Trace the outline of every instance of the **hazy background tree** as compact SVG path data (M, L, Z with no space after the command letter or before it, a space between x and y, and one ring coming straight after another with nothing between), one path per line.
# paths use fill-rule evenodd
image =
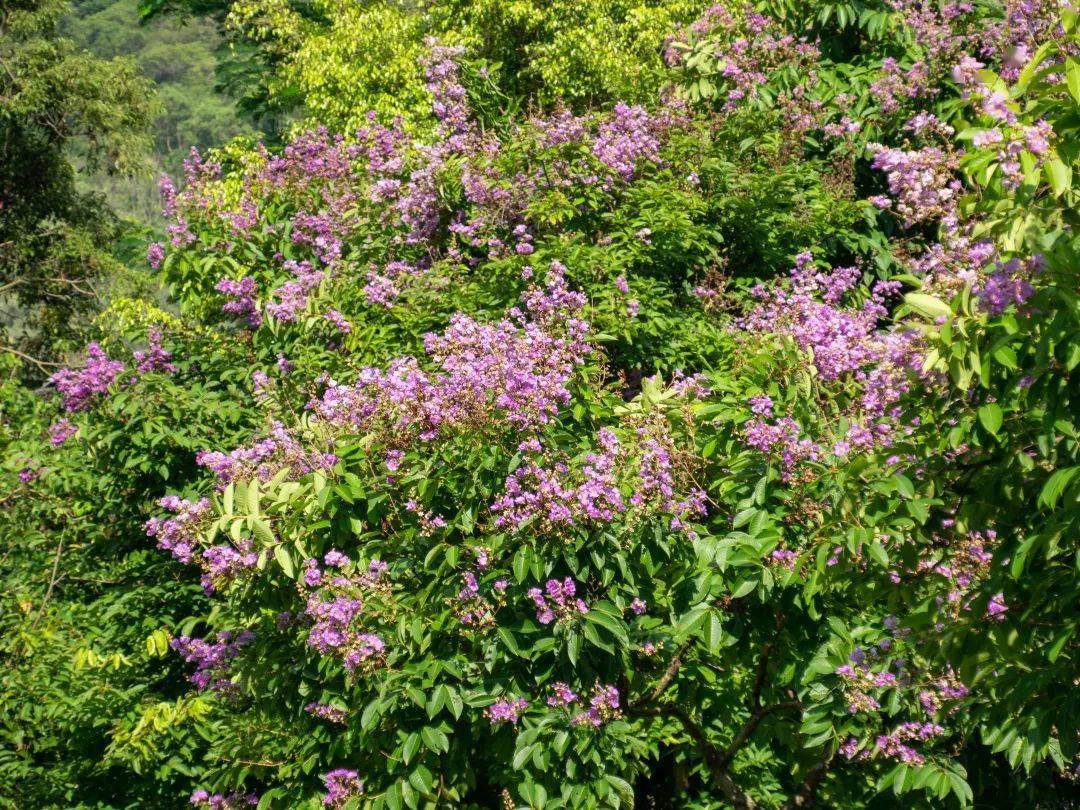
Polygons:
M65 349L80 342L90 314L100 307L114 283L137 283L110 251L122 228L100 192L78 188L73 160L93 171L111 175L130 175L147 168L147 157L152 146L151 125L158 108L152 85L131 58L97 59L57 32L66 4L57 0L25 0L0 4L0 294L0 340L5 351L24 357L29 374L42 377Z

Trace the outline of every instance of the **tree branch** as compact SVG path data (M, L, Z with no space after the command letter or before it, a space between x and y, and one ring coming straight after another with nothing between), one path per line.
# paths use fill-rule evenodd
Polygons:
M645 702L652 703L659 699L667 687L671 682L682 663L682 657L694 643L694 639L690 639L683 644L678 650L657 684Z
M766 643L763 647L759 661L751 698L751 711L758 709L761 705L761 695L767 673L767 668L772 645L771 643Z
M715 781L720 789L737 810L755 810L757 804L735 784L722 765L719 753L714 745L710 742L701 728L683 709L671 704L666 704L659 706L630 708L628 713L633 716L672 717L679 720L688 734L698 746L711 776Z
M797 808L808 808L814 806L816 790L828 771L832 760L832 754L828 754L823 760L815 765L808 772L803 784L795 794L782 806L781 810L797 810Z
M787 701L758 708L753 712L743 727L735 736L720 758L719 763L721 769L726 769L739 751L753 733L764 718L773 713L786 709L803 709L800 701Z

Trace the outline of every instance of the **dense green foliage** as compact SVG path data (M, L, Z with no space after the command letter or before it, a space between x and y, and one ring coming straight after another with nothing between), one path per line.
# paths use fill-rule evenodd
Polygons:
M162 184L168 237L147 254L170 293L168 308L116 299L97 322L97 341L41 395L19 385L11 362L2 389L0 800L18 807L390 807L1069 807L1078 800L1080 537L1078 195L1072 173L1080 167L1080 26L1075 12L1056 3L729 2L703 10L681 3L386 3L296 8L260 2L189 6L264 49L269 96L300 98L317 125L277 149L239 140L188 161L181 190Z
M221 53L220 74L240 79L236 86L252 106L264 111L302 108L315 121L342 132L358 127L372 109L388 120L399 114L417 127L429 122L429 100L416 65L425 51L424 39L429 36L469 46L471 57L484 62L505 104L550 105L559 102L578 108L614 100L641 101L654 97L664 81L660 45L676 26L695 17L699 5L685 0L512 2L409 2L386 0L361 4L328 0L302 4L271 0L180 0L176 2L145 0L140 6L147 15L210 15L240 51ZM273 69L259 71L256 63Z

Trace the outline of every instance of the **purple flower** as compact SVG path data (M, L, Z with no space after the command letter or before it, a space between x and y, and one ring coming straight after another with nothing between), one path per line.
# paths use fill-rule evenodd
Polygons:
M350 799L363 793L364 785L357 772L349 769L339 768L324 774L322 778L326 786L327 792L323 799L323 804L333 808L341 807Z
M148 348L144 350L138 350L133 353L133 357L137 365L137 371L141 374L153 372L158 372L172 375L176 370L176 366L171 362L172 354L161 345L162 335L160 328L154 326L148 330Z
M125 370L122 362L110 359L97 342L87 344L86 357L81 369L66 368L53 374L49 379L61 394L63 407L68 412L84 411L89 409L94 399L98 396L107 393L109 386Z
M329 321L343 334L349 334L351 331L351 326L342 314L336 310L330 310L323 316Z
M509 723L516 726L522 712L529 707L529 702L521 697L509 699L501 699L492 704L483 712L493 726L502 723Z
M252 328L260 326L262 322L262 315L258 308L255 296L257 289L256 280L250 276L245 276L238 280L223 278L216 283L215 289L226 296L229 300L221 307L223 313L245 318Z
M986 615L991 619L999 622L1004 620L1004 614L1007 612L1008 608L1003 598L1003 594L1000 592L991 597L988 603L986 611Z
M336 550L329 550L324 557L324 561L327 566L340 568L349 564L350 560L348 556Z
M626 181L633 179L639 161L659 161L660 140L657 136L658 124L643 107L626 105L620 101L614 108L612 117L601 125L592 151L599 161Z
M165 248L162 242L152 242L147 249L147 261L151 268L155 270L159 268L165 257Z
M78 432L78 428L67 418L62 418L48 427L50 445L59 446L63 444Z
M305 712L331 723L338 724L345 724L347 720L347 713L343 710L328 704L313 702L305 706Z

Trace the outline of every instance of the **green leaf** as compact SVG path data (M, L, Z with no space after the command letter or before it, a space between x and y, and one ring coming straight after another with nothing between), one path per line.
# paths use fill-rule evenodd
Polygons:
M753 591L758 584L758 582L750 579L739 584L731 593L731 598L736 599L743 597Z
M1080 105L1080 63L1070 57L1066 61L1066 66L1065 70L1067 87L1071 96L1076 103Z
M427 702L426 709L429 718L433 718L444 706L447 698L445 686L440 686L431 692Z
M293 560L288 550L283 544L278 544L274 550L274 556L276 560L281 567L284 573L290 578L295 578L295 572Z
M366 731L375 727L381 717L384 707L381 701L376 700L368 704L362 712L360 722L361 728Z
M512 632L507 627L500 627L497 631L498 635L508 649L514 654L520 657L526 657L520 648Z
M914 495L914 487L910 479L900 473L895 473L892 477L897 486L897 490L904 498L911 499Z
M418 764L409 777L409 781L415 789L423 793L427 793L431 791L435 781L432 772L422 764Z
M1063 631L1058 636L1047 650L1047 658L1051 663L1057 660L1069 639L1070 639L1076 628L1073 626L1067 628Z
M451 712L455 718L460 718L463 710L463 701L459 692L455 689L445 685L443 688L446 692L446 697L447 703L450 707Z
M518 750L513 757L512 764L513 769L519 770L531 756L538 745L534 743L534 744L526 746Z
M421 731L421 736L425 746L434 752L445 752L449 750L449 741L447 735L438 729L431 727L424 727Z
M871 557L880 565L884 568L888 568L889 564L889 557L887 552L879 540L875 539L868 545L868 550Z
M1055 471L1044 484L1038 499L1039 505L1050 509L1054 509L1058 500L1072 479L1080 470L1080 465Z
M922 293L913 292L905 295L905 302L916 312L933 320L943 317L947 318L951 316L952 312L949 306L938 298Z
M1055 158L1045 164L1050 185L1055 197L1060 197L1071 187L1072 177L1072 169L1059 158Z
M987 431L993 435L997 434L1003 422L1003 413L1001 407L995 403L989 403L978 407L978 413L979 421Z
M414 732L408 735L402 747L402 760L407 766L421 745L421 740L420 735Z
M619 798L620 807L625 808L634 808L634 792L632 786L626 781L617 776L610 774L606 774L604 778L611 784Z
M710 610L708 617L704 623L703 628L702 637L711 652L716 652L720 647L723 635L723 624L720 615L714 610Z
M602 627L612 634L623 646L629 646L629 641L626 629L624 623L619 619L599 610L594 606L585 616L585 620Z

